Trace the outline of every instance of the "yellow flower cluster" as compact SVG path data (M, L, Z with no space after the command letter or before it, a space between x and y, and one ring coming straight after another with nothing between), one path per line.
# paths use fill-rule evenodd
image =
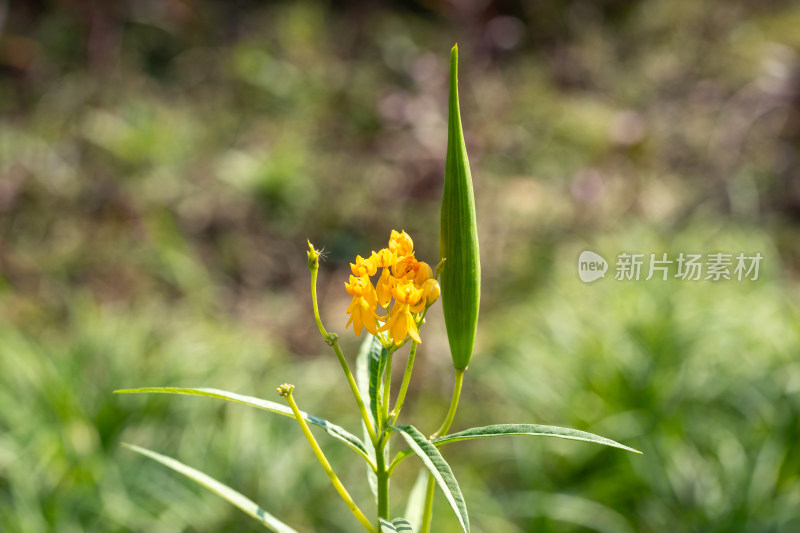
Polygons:
M388 340L396 345L402 344L408 336L420 344L419 327L423 311L439 298L440 288L428 263L417 261L414 255L412 238L404 231L400 232L392 230L387 248L374 252L366 259L358 255L355 263L350 263L352 274L344 287L353 298L346 312L350 315L347 327L352 323L355 333L360 336L362 328L374 335L381 337L380 333L388 332ZM383 269L374 286L370 277L377 275L378 269ZM381 317L378 313L378 307L389 313Z

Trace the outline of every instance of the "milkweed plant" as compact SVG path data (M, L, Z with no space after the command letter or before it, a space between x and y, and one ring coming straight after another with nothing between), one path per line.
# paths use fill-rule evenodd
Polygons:
M355 258L344 289L352 298L347 310L354 335L365 337L355 361L355 376L339 344L338 335L325 329L319 313L316 290L321 254L315 246L308 242L308 266L310 273L310 297L316 325L323 339L337 357L361 418L363 439L334 423L301 411L294 396L294 385L284 384L276 388L282 403L210 388L155 387L120 390L116 393L161 393L205 396L243 404L295 419L334 488L357 522L369 533L430 532L434 495L439 489L464 532L471 531L467 506L456 478L440 450L445 445L471 439L526 435L580 440L640 453L611 439L578 430L546 425L501 423L449 433L457 411L462 383L474 351L480 296L480 260L473 187L460 118L457 84L457 45L452 48L450 62L448 135L440 225L440 259L435 267L416 258L412 237L404 231L392 230L386 247ZM454 371L454 385L450 406L439 428L428 436L414 426L400 421L427 312L441 300ZM273 531L287 533L296 531L242 494L199 471L172 458L132 444L124 446L165 465L213 491ZM367 466L368 481L375 500L367 505L355 502L328 461L309 426L315 426L328 436L348 446ZM392 475L405 460L415 455L428 473L420 508L406 517L390 516L389 486ZM391 378L395 356L407 351L401 386L392 405ZM401 441L401 450L391 457L389 444L394 436Z

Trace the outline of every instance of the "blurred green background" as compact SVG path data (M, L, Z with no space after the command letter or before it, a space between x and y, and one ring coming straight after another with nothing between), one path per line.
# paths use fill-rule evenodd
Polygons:
M309 309L306 238L328 252L319 277L323 318L352 355L359 343L345 327L347 261L383 246L392 227L412 233L420 260L438 260L438 210L444 169L448 53L459 42L461 107L474 178L484 276L479 340L453 430L495 422L524 422L571 426L609 437L644 451L642 457L584 443L527 438L460 443L442 449L463 487L475 532L800 532L800 238L800 5L791 1L642 0L343 2L0 0L0 532L202 532L263 530L237 509L161 466L119 447L126 440L181 459L238 489L301 531L351 532L358 526L333 491L292 420L201 398L113 396L116 388L143 386L210 386L273 399L275 385L291 381L300 407L355 430L359 424L337 362L317 334ZM613 258L621 253L762 253L758 281L614 281ZM439 426L451 391L452 373L440 311L429 315L404 419L428 433ZM319 437L347 487L370 510L363 466L344 446ZM589 248L613 263L606 279L584 285L576 275L577 255ZM409 459L393 482L393 510L399 515L418 468ZM457 531L457 523L442 497L436 500L435 532Z

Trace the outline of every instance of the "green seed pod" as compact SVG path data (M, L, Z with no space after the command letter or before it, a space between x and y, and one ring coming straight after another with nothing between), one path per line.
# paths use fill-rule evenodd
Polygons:
M444 316L453 362L456 369L465 370L469 364L474 348L480 301L480 264L474 196L471 175L461 123L458 98L457 77L458 48L456 44L451 51L451 59L449 99L448 140L441 215L440 244L441 257L445 260L441 275L441 297Z

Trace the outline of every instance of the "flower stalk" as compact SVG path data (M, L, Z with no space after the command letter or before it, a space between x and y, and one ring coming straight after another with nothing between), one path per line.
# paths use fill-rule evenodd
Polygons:
M388 444L390 433L386 431L375 448L376 460L377 494L377 509L379 518L389 519L389 484L391 473L387 467L385 449Z
M391 425L396 424L403 406L410 382L418 344L416 342L412 342L411 348L408 357L407 362L402 381L394 409L389 413L389 417L391 420Z
M374 445L378 440L378 436L373 425L355 380L347 362L338 344L338 336L333 333L329 333L324 327L321 320L318 305L316 285L317 275L319 268L319 259L322 253L315 249L309 240L308 263L311 280L311 294L313 311L318 328L326 342L335 352L348 382L371 441Z
M465 370L463 369L459 370L457 369L455 373L455 382L450 404L446 417L442 424L434 434L430 436L430 440L433 440L440 436L446 435L455 417L459 402Z
M307 425L292 395L295 386L289 384L283 384L277 388L278 394L285 398L295 417L304 435L308 441L313 451L332 483L335 489L353 514L366 530L372 533L378 533L378 529L373 525L356 504L333 470L330 464Z

